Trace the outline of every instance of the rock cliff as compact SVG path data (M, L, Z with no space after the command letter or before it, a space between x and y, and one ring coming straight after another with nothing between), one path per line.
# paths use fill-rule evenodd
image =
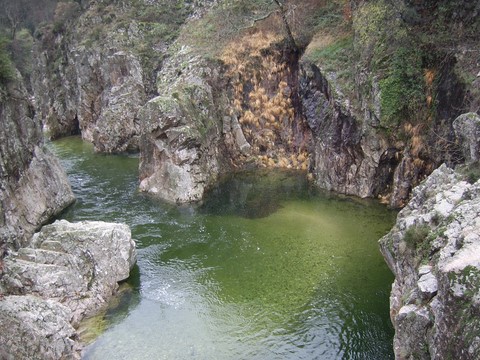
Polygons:
M88 31L82 31L83 37L76 33L67 32L59 34L53 26L40 29L37 35L41 40L36 48L37 58L33 79L33 86L37 107L37 117L43 122L50 138L56 138L67 135L81 133L83 138L93 143L97 151L108 152L119 152L138 149L138 136L139 132L136 114L147 98L139 55L126 50L133 42L143 43L143 33L136 22L132 22L112 31L97 25L102 22L102 14L93 3L91 11L78 18L77 26ZM104 16L109 15L108 9L104 9ZM97 46L101 40L101 51ZM97 40L88 39L88 35Z
M478 317L480 289L480 181L471 184L463 180L464 177L443 165L432 173L424 182L413 190L413 196L407 206L399 213L395 227L380 242L382 252L395 276L390 299L391 307L391 317L395 328L394 348L397 359L476 359L480 357L480 322Z
M71 16L63 16L38 31L36 74L34 84L38 108L53 138L77 131L94 144L97 151L112 152L141 149L141 189L169 200L181 202L197 201L220 174L236 169L254 166L300 169L311 173L320 187L363 197L381 197L393 207L402 207L408 200L411 189L443 162L454 164L462 160L452 129L452 121L461 113L475 108L479 83L471 78L476 68L470 51L479 16L456 17L455 4L402 1L395 7L382 0L323 3L290 1L285 4L286 23L274 1L209 1L174 5L165 1L117 3L91 0ZM461 45L450 48L447 34ZM285 25L296 39L289 42ZM431 43L430 37L439 38L438 43Z
M471 15L460 19L454 15L458 8L456 2L431 4L420 2L401 1L394 7L383 1L369 1L354 1L336 14L341 21L330 21L330 27L317 32L304 52L301 82L304 113L315 134L315 144L313 172L319 185L333 190L361 196L381 197L393 207L400 208L408 201L411 189L443 162L453 165L463 160L452 130L453 120L463 112L475 110L479 84L475 77L475 59L465 50L473 46L473 34L466 24L474 28L479 27L478 7ZM455 46L447 47L446 42L455 42Z
M58 161L44 146L40 124L33 119L33 107L18 74L16 78L1 84L0 93L0 310L0 359L41 359L80 358L78 337L74 328L82 318L96 312L105 305L117 288L117 283L127 278L135 260L135 246L127 226L115 224L93 223L72 224L60 222L45 226L37 233L33 233L73 202L74 197L65 173Z
M50 137L55 138L71 134L81 134L84 139L93 143L96 151L111 153L130 151L138 151L139 145L138 141L144 125L136 114L148 99L156 95L156 76L167 53L168 46L176 36L179 27L188 16L195 17L201 15L204 8L209 6L210 1L182 2L178 3L164 0L148 1L129 1L123 2L90 0L82 2L82 8L75 1L59 3L53 23L41 27L36 31L37 40L35 49L36 61L33 77L33 88L36 99L38 117L43 120Z
M143 124L143 135L140 142L140 189L171 202L182 203L199 201L203 199L205 191L217 181L219 175L228 171L229 167L221 144L222 126L222 112L226 105L218 88L219 80L218 69L202 57L192 54L188 48L183 48L167 61L159 75L158 96L150 100L142 109L139 114Z
M16 249L27 244L35 231L52 217L60 212L74 201L74 197L64 171L57 160L44 146L40 124L33 119L34 114L30 99L20 80L16 80L7 84L5 90L0 92L0 220L0 248L4 246L12 249Z
M315 64L305 60L302 64L300 84L303 113L313 133L314 144L312 170L315 175L315 181L319 187L345 194L355 195L361 197L375 197L385 192L392 181L391 175L397 164L394 160L395 150L389 148L386 139L375 131L375 121L370 117L363 118L359 122L359 117L355 115L354 110L342 94L337 91L327 78Z

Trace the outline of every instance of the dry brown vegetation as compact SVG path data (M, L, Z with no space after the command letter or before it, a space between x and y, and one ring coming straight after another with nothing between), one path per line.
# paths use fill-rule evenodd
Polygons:
M290 72L289 65L283 60L279 47L275 45L282 39L276 34L262 31L258 31L249 36L233 42L226 46L221 56L222 61L227 65L227 74L231 80L233 96L231 114L237 117L247 140L252 146L253 155L258 165L264 167L275 167L307 170L309 165L307 152L305 148L295 140L294 125L296 118L295 110L291 100L292 90L288 83Z

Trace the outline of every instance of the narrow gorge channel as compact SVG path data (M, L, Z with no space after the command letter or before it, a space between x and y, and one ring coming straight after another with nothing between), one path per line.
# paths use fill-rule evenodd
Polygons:
M211 192L202 206L177 207L154 200L138 192L138 157L94 154L92 145L71 137L50 144L66 169L77 200L61 217L70 221L93 220L124 222L130 226L138 248L138 265L128 281L116 306L92 322L89 331L101 334L85 351L84 359L355 359L393 359L392 339L393 331L389 317L388 297L393 277L379 252L377 240L392 227L396 213L376 203L348 197L339 197L310 188L303 176L285 172L244 174L233 177Z

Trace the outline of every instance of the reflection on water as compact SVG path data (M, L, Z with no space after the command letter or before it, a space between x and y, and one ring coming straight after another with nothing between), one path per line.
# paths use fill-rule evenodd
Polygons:
M138 247L138 265L128 281L132 289L103 317L111 325L85 352L86 359L392 359L393 355L391 343L393 334L388 315L388 295L392 277L377 248L377 241L393 224L395 214L375 203L321 193L310 188L303 176L291 173L263 173L236 175L214 190L201 207L177 207L156 201L137 192L137 175L138 159L134 156L110 156L93 154L91 146L74 137L53 143L52 148L61 157L70 177L78 202L61 216L71 221L86 220L120 221L129 224Z

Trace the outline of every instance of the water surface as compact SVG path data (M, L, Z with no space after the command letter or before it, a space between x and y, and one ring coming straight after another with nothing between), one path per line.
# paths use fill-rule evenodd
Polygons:
M125 222L130 226L138 248L138 264L128 282L130 286L118 303L102 317L107 329L85 352L84 359L383 359L393 359L392 342L393 332L389 319L388 298L392 276L379 253L377 241L392 226L395 215L379 204L315 191L301 175L281 172L238 175L226 181L212 192L203 205L178 207L157 201L138 193L138 159L134 156L117 156L94 154L91 146L74 137L54 142L52 146L67 170L77 202L61 216L69 221L94 220Z

